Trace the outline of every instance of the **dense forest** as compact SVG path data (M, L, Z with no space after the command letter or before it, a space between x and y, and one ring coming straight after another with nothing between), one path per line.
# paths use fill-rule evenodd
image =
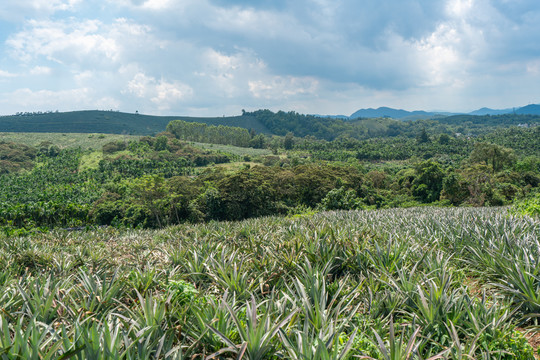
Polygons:
M312 210L361 209L420 206L431 204L443 206L496 206L509 204L537 193L540 182L540 126L501 126L515 121L501 115L480 130L478 136L453 133L430 122L405 123L391 136L384 130L385 135L361 139L342 135L332 140L311 135L299 137L293 130L304 122L295 123L295 119L310 122L312 118L292 113L284 114L261 111L254 115L271 130L280 129L284 136L269 136L238 127L217 126L176 120L169 123L168 131L154 136L108 142L99 149L65 148L47 141L36 147L3 141L0 147L0 225L8 233L50 228L101 225L156 228L174 224L215 220L239 220L251 217L295 213ZM353 126L365 120L332 122L344 127L325 127L326 135ZM191 142L226 144L225 150L202 149ZM272 150L270 155L250 155L249 147ZM317 122L312 122L309 134L317 133Z
M389 118L361 118L350 120L323 118L315 116L281 111L275 113L268 110L260 110L253 112L243 112L243 117L254 118L270 130L272 134L284 136L289 132L298 137L312 136L329 141L343 137L347 137L362 140L377 137L393 137L397 136L414 137L425 128L432 135L446 134L451 135L458 134L468 136L476 136L488 133L497 129L521 126L525 127L534 126L540 124L540 115L522 115L510 114L491 116L458 115L433 119L410 121L402 121Z

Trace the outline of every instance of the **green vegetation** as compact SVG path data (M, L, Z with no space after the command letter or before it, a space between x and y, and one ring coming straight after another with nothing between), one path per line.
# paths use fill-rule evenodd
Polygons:
M21 114L10 116L4 116L0 117L0 131L7 132L27 132L30 128L34 132L80 133L89 133L128 134L139 135L154 134L164 130L168 122L172 121L175 118L160 117L132 114L128 114L111 111L77 111L73 112L57 113L57 112Z
M190 142L191 145L202 149L226 153L243 157L259 157L273 154L270 149L258 149L252 148L238 147L230 145L216 144L201 143L195 142Z
M400 122L389 119L363 119L337 122L291 113L261 111L237 117L246 123L255 120L266 132L221 124L197 124L184 120L170 122L169 131L150 136L79 134L31 134L16 142L16 134L3 135L0 144L0 339L0 358L119 359L281 359L534 359L537 347L540 306L539 243L540 127L510 127L516 118L490 117L486 126L460 120Z
M0 134L0 141L5 142L12 142L38 148L49 145L54 145L60 148L80 148L83 150L93 149L100 151L105 144L115 141L126 141L137 140L140 136L123 135L95 133L46 133L24 132L4 132Z
M289 112L262 110L251 112L242 111L240 116L202 118L181 116L150 116L136 113L132 114L113 111L92 111L31 113L8 116L0 116L0 132L26 132L30 129L34 132L79 133L93 133L97 132L109 134L153 135L166 130L166 126L172 121L179 120L190 123L203 123L209 126L237 127L259 134L285 136L288 132L297 137L312 136L329 141L345 137L361 140L377 137L387 137L402 136L414 139L424 128L429 136L444 134L452 135L457 133L467 136L480 136L495 131L520 126L526 127L540 125L540 115L530 115L510 114L491 116L456 115L447 117L437 116L431 119L411 121L396 120L389 118L362 118L347 120L328 118L299 114L293 111Z
M534 359L534 349L526 340L533 335L540 305L538 298L539 222L526 217L513 217L501 208L417 208L370 211L343 211L291 217L269 217L230 223L187 224L156 231L104 229L79 232L56 231L25 238L0 238L1 286L0 340L3 358L147 359L214 358L272 359L276 358L351 359L361 356L379 359L424 359L435 356L447 359Z
M268 137L238 128L173 121L169 126L170 132L161 133L156 137L118 137L95 135L83 136L87 151L80 147L60 148L62 137L69 143L69 136L51 137L53 141L41 141L38 148L5 142L0 149L1 165L5 175L0 177L0 226L8 233L17 234L44 228L104 225L155 228L183 223L216 220L240 220L251 217L293 213L307 209L325 210L406 207L430 204L461 206L507 205L534 192L540 184L540 164L538 150L538 128L511 128L474 139L446 135L430 136L424 128L415 138L397 137L375 138L363 141L344 137L332 141L296 137L289 133L282 137ZM259 149L220 144L187 143L181 140L201 140L246 146L266 147ZM510 131L514 139L511 145L519 151L499 145ZM93 150L91 145L102 144L100 151ZM217 168L216 164L232 164Z
M513 205L512 212L515 214L519 214L527 216L536 217L540 217L540 193L537 193L533 196L531 196L517 202Z
M23 169L28 169L33 167L33 161L38 153L35 149L25 145L11 142L0 142L0 174L17 172Z
M248 129L253 129L259 133L271 133L255 118L238 116L228 117L198 118L182 116L154 116L138 114L123 113L115 111L104 111L93 110L89 111L30 113L26 113L9 116L0 116L0 132L26 132L30 131L44 133L92 133L146 135L153 135L165 131L167 124L174 120L181 120L189 122L198 122L216 126L220 125L242 127Z
M176 138L183 140L219 144L224 144L242 147L249 147L251 139L249 132L245 129L238 127L213 126L202 123L192 123L180 120L171 121L167 126L167 131L176 136Z
M26 146L21 147L34 156L38 155L36 165L30 170L0 176L0 226L7 232L20 233L16 229L28 230L61 227L85 226L100 222L93 216L99 207L103 197L110 193L111 188L118 189L123 186L125 192L131 196L138 196L144 183L142 179L146 176L170 177L191 174L196 166L205 166L211 163L221 163L230 161L230 156L223 154L201 150L165 137L152 138L145 137L126 143L122 141L105 144L101 155L94 152L83 152L80 148L63 150L53 145L42 147L39 151ZM14 145L5 144L6 152L14 156ZM129 213L133 222L128 224L135 227L137 215ZM26 157L17 156L27 163ZM163 145L167 148L158 151ZM21 166L11 169L20 170Z
M467 136L479 136L497 130L520 126L534 126L540 124L540 116L534 115L517 115L479 116L463 115L424 120L410 121L401 121L388 118L360 119L349 120L333 119L280 111L276 113L267 110L259 110L254 112L244 112L243 117L256 119L270 130L272 134L284 136L289 132L298 137L312 136L329 141L341 138L349 138L361 140L377 137L391 137L400 136L410 138L415 138L423 132L427 135L454 134L458 133Z

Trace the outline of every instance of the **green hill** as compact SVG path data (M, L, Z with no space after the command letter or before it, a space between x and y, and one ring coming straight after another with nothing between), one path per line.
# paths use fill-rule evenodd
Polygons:
M85 111L40 113L34 113L5 116L0 116L0 132L69 133L91 133L141 135L152 135L165 131L168 124L174 120L182 120L188 122L204 123L208 125L238 127L269 135L278 135L283 136L290 132L299 137L314 136L320 139L332 140L340 136L348 136L359 139L385 135L389 127L404 126L402 121L381 118L373 119L356 119L352 121L347 121L300 114L295 112L287 112L279 111L275 113L269 110L260 110L252 112L243 112L241 116L221 117L156 116L126 113L111 111L87 110Z
M90 111L59 112L55 113L39 113L4 116L0 117L0 132L45 132L68 133L98 133L144 135L150 135L165 131L167 124L173 120L181 120L191 122L202 122L213 125L235 126L254 130L258 133L271 133L256 117L246 116L202 118L180 116L155 116L108 111L88 110Z
M286 136L287 132L297 137L311 136L329 141L342 137L362 140L377 137L389 137L402 136L412 138L425 131L431 136L443 133L450 134L458 133L477 136L491 132L497 129L519 126L537 126L540 122L540 115L530 115L509 114L490 116L457 115L434 119L410 121L404 121L387 118L362 118L346 121L340 119L324 118L292 112L261 110L250 112L244 112L240 116L222 117L155 116L108 111L91 110L60 113L43 113L23 114L0 117L0 132L67 133L90 133L140 135L152 135L165 131L168 124L174 120L181 120L192 123L204 123L208 125L236 127L252 130L259 134Z

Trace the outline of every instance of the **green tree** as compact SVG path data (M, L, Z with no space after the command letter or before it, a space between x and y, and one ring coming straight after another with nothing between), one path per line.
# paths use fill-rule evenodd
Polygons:
M427 133L425 128L422 128L422 129L418 136L417 137L417 143L426 143L430 142L430 139Z
M450 140L450 139L449 135L442 133L439 137L439 141L438 139L439 144L444 145L445 145L449 144Z
M157 151L161 151L168 150L168 140L166 136L159 136L156 140L154 145L154 149Z
M501 171L505 166L509 166L514 164L516 160L513 150L494 144L483 142L481 143L476 143L472 152L470 156L470 161L473 163L483 163L488 166L491 165L493 173Z
M260 149L264 148L265 144L265 139L264 135L260 134L257 134L250 142L250 146L254 148Z
M416 165L415 170L416 176L413 182L413 195L423 202L428 203L438 201L443 187L443 181L445 173L438 162L431 160L427 160Z
M349 210L360 209L362 208L362 204L361 200L357 197L355 191L351 189L347 190L343 187L330 190L326 196L322 200L320 207L325 210Z
M294 144L294 137L292 132L288 132L290 133L287 133L284 139L283 145L286 150L290 150L293 148Z
M168 201L168 192L165 186L165 181L162 176L154 175L146 175L132 181L132 190L134 193L134 201L152 214L155 220L155 224L159 227L162 227L167 224L168 219L167 218L168 206L165 205Z
M441 193L441 198L446 199L453 205L457 206L461 204L468 197L469 193L468 189L467 184L463 178L459 173L452 172L446 176L443 180L443 189Z

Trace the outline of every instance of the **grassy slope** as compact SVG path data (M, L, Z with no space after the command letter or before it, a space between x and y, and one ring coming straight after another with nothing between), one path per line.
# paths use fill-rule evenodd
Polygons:
M0 142L13 142L27 145L37 147L43 142L49 142L62 148L75 148L79 147L84 150L95 150L84 154L81 160L80 170L98 167L99 161L103 159L102 146L113 141L126 141L137 140L140 136L109 134L67 133L36 133L0 132ZM259 156L272 155L271 151L267 149L258 149L237 147L231 145L211 144L192 142L189 145L201 149L226 153L234 155L255 157ZM234 168L239 168L247 164L254 165L256 163L244 162L238 162L236 163L222 164L221 167Z
M71 133L67 134L61 133L48 133L0 132L0 141L13 142L27 145L37 147L43 142L48 141L62 148L80 147L84 150L91 149L101 149L103 145L113 141L129 141L139 139L139 136L128 135L106 134ZM272 150L264 149L246 148L230 145L189 142L191 146L203 149L228 153L235 155L263 156L272 154Z
M49 142L62 148L75 148L79 147L84 150L94 150L82 156L80 170L91 168L97 168L99 161L103 159L103 155L101 151L103 145L113 141L126 141L137 140L140 136L109 134L67 133L29 133L5 132L0 134L0 141L13 142L27 145L37 147L43 142ZM255 157L259 156L272 155L271 151L267 149L243 148L230 145L212 144L192 142L189 145L201 149L226 153L234 155ZM231 164L224 164L221 166L232 167L240 167L250 162L242 162Z
M40 133L28 132L5 132L0 134L0 141L13 142L27 145L37 147L43 142L48 141L62 148L80 147L84 150L91 149L101 149L103 145L112 141L125 140L134 140L140 138L137 136L109 134L68 133L57 133L53 132L49 133L39 132Z
M179 119L190 122L202 122L213 125L235 126L254 129L257 133L270 133L266 127L252 117L246 116L202 118L179 116L153 116L107 111L91 110L87 111L80 111L60 113L52 113L24 116L0 116L0 131L7 132L29 132L86 133L130 134L137 135L151 135L164 131L170 121Z

